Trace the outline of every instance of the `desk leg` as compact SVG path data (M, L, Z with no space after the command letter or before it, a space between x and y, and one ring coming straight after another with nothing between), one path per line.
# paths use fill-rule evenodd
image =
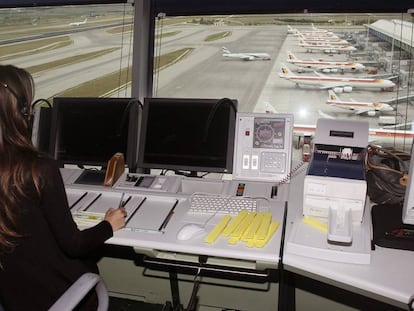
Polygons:
M170 286L172 298L173 310L175 311L179 311L183 310L180 300L177 271L169 271Z
M292 311L296 310L296 307L294 279L290 272L286 271L282 268L280 269L279 288L279 298L278 311Z

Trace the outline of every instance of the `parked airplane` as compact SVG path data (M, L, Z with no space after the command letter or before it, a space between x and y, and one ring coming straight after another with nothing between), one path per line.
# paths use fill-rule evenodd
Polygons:
M394 110L389 104L377 102L361 102L347 101L341 100L333 90L328 90L328 99L326 102L328 105L352 111L356 114L361 114L366 113L370 116L375 116L379 112L393 111Z
M85 24L86 24L87 20L87 18L85 18L84 21L80 22L73 22L68 25L72 26L79 26Z
M233 53L229 51L226 47L222 47L223 57L227 58L231 58L245 60L245 61L260 60L271 60L271 56L269 54L265 53Z
M298 29L294 28L293 28L289 25L287 25L288 29L288 34L292 34L296 36L300 35L309 36L329 37L337 37L334 33L327 30L321 29L314 29L316 28L305 30L299 31Z
M355 62L345 61L312 61L314 60L304 61L299 59L290 51L288 51L288 57L287 62L291 63L298 66L298 72L302 72L305 69L312 69L320 71L326 73L333 72L331 73L349 71L353 72L362 70L366 67L363 64Z
M312 22L311 24L311 30L312 32L323 33L331 33L333 32L327 31L329 30L317 28Z
M339 45L325 44L315 45L306 43L302 41L298 45L307 49L307 52L311 52L314 50L322 51L325 53L331 53L350 52L358 50L353 46L349 45Z
M309 37L311 36L305 36L301 34L299 38L300 41L306 44L317 45L349 45L349 43L347 40L336 37L323 37L315 36Z
M297 34L298 32L299 31L295 28L293 28L289 25L287 25L288 30L287 31L288 34Z
M334 91L338 93L343 92L352 92L353 87L362 88L370 88L375 89L388 90L396 85L392 81L384 79L357 78L343 77L328 77L324 75L314 72L319 76L301 76L293 75L289 68L285 64L281 64L280 72L279 73L279 77L290 81L297 84L297 86L302 85L307 85L319 87L321 89L334 89Z

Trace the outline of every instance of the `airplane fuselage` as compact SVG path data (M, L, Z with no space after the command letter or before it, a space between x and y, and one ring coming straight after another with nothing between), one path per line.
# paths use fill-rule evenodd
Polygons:
M302 61L288 60L289 63L293 63L297 66L305 68L327 69L337 68L335 69L346 70L344 69L355 70L362 69L365 67L361 64L360 64L352 62L336 62L314 61Z
M308 50L314 50L331 51L329 52L338 51L344 51L349 52L358 50L354 47L349 45L331 45L327 44L323 45L316 45L300 43L299 45L307 49Z
M347 86L363 88L368 88L385 89L394 87L395 85L392 81L383 79L352 78L330 77L292 76L283 77L289 80L298 84L307 85L318 86L324 89Z
M328 100L325 102L329 105L351 110L357 110L361 109L367 111L383 111L381 112L388 111L393 111L393 109L390 105L383 103L377 102L379 103L367 102L362 102L344 101L340 101Z
M223 53L223 57L228 58L239 59L248 61L253 60L271 60L271 58L269 54L265 53Z

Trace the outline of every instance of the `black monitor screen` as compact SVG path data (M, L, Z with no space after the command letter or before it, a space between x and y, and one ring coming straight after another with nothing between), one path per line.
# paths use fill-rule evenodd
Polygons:
M128 98L93 98L59 97L54 99L53 106L50 151L54 158L62 164L95 165L105 167L110 159L115 153L120 152L124 154L127 166L132 169L136 169L137 155L138 121L138 113L137 102Z
M144 102L143 115L140 139L140 147L138 161L138 166L145 168L153 168L177 170L195 172L216 172L231 173L232 170L237 100L221 99L161 98L145 98Z

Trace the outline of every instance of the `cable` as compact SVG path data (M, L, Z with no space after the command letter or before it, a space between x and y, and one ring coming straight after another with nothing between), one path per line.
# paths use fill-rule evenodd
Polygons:
M222 104L228 103L232 107L235 114L237 113L237 108L233 100L232 100L228 98L222 98L217 101L210 112L209 116L207 118L206 125L202 141L205 142L207 141L208 134L211 124L212 121L215 115L217 110L220 106Z
M197 293L198 293L199 286L200 284L198 280L196 279L199 273L200 272L198 272L194 280L193 290L192 291L189 302L187 306L186 311L193 311L197 310L195 309L197 305L198 301ZM198 271L202 270L201 269L200 267Z
M290 171L286 176L277 183L277 187L288 182L292 178L301 171L300 169L304 167L305 161L301 161L292 169Z
M127 119L129 116L130 106L131 108L132 104L137 104L141 109L142 112L143 106L141 102L141 101L135 98L131 98L124 110L120 123L119 132L117 136L121 136L122 130L125 124Z
M31 107L32 105L32 109L33 108L38 104L41 102L45 102L49 108L52 108L52 106L50 102L47 99L41 98L39 99L38 99L32 103Z
M203 266L207 261L208 260L208 256L202 255L200 255L198 259L199 259L199 266L193 282L194 282L193 289L187 306L186 311L195 311L198 303L198 297L197 295L200 284L201 277L200 276Z

